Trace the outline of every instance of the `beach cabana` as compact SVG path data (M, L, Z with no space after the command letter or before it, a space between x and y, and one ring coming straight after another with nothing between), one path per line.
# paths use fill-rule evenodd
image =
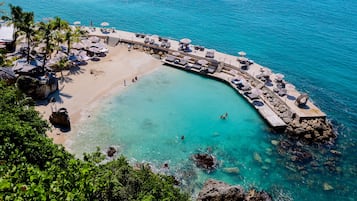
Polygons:
M189 46L191 42L191 40L187 38L184 38L180 40L180 47L179 49L185 52L189 52L190 51Z
M214 54L215 50L211 49L207 50L205 57L210 58L214 58Z

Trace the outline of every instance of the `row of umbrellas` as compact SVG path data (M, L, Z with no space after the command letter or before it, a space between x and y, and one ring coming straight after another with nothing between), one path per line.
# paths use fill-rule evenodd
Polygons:
M109 23L107 22L102 22L100 25L100 26L105 27L109 26ZM81 22L80 21L77 21L73 22L73 25L77 25L75 26L81 25ZM91 21L91 27L93 25Z

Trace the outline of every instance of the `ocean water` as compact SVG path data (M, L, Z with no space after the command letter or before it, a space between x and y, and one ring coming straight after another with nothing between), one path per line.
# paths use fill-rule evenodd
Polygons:
M342 152L342 156L333 159L340 171L332 172L322 164L320 168L294 172L285 167L288 162L287 158L279 154L270 141L284 136L269 133L264 123L254 111L230 88L220 83L176 70L163 68L153 74L143 78L126 92L110 101L90 124L83 124L83 132L95 127L101 128L101 136L93 139L78 137L75 142L80 143L82 138L89 141L82 151L88 151L89 147L97 145L107 147L108 143L120 145L121 151L134 160L146 160L158 165L167 161L170 165L170 171L182 170L191 163L186 160L190 153L197 150L209 150L216 154L218 159L223 161L222 168L215 172L209 174L192 169L184 171L194 172L197 176L191 176L191 183L201 185L205 178L212 177L234 184L242 184L246 186L254 184L268 190L280 191L298 200L355 200L357 196L356 187L357 162L356 151L357 127L357 14L357 1L319 0L312 1L302 0L276 0L270 1L248 0L199 0L195 1L179 0L85 0L70 1L66 0L48 1L13 0L4 2L22 6L27 11L35 11L37 21L48 17L59 16L71 22L79 20L82 24L89 25L91 20L97 27L103 21L109 22L111 26L128 31L149 33L177 39L188 37L196 44L234 55L239 51L244 50L248 57L276 72L284 73L287 81L292 83L300 90L308 93L312 99L328 116L340 134L334 148ZM332 157L319 148L311 147L321 162ZM223 167L238 167L241 173L233 176L223 172ZM223 122L216 118L227 110L230 118ZM321 188L325 182L332 185L334 189L326 192ZM263 163L256 162L253 158L255 152L261 156ZM151 140L160 134L160 138L154 146ZM111 107L119 110L111 114ZM180 135L185 135L185 141L180 140ZM119 120L109 124L108 119ZM208 90L202 86L211 86ZM233 104L226 100L232 100Z

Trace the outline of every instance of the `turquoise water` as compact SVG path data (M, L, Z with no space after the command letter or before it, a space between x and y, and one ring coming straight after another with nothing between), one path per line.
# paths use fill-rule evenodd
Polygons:
M323 167L318 171L310 170L308 175L291 172L284 167L288 160L278 154L274 147L270 145L270 140L282 136L267 133L265 125L248 105L241 104L238 110L247 110L243 116L234 116L235 112L229 112L229 121L224 122L227 126L222 127L223 122L214 123L216 117L228 109L207 114L208 108L188 110L185 104L171 104L179 93L173 91L168 103L162 102L163 107L145 109L154 111L142 113L143 109L124 115L147 116L138 124L128 122L122 131L128 135L139 127L150 129L162 135L169 133L159 146L174 146L184 149L185 144L197 142L204 149L214 143L223 145L212 149L219 157L231 162L226 167L235 165L241 169L240 176L228 176L219 170L210 175L232 183L255 184L267 189L276 186L291 194L296 200L312 200L311 194L314 200L353 200L357 195L355 182L357 165L356 149L357 129L357 61L356 57L357 49L357 1L319 0L312 1L302 0L275 0L271 1L247 0L209 0L195 1L179 0L175 1L165 0L85 0L70 1L66 0L48 1L13 0L5 2L23 6L25 10L35 10L37 20L47 17L59 16L71 22L78 20L87 25L92 21L97 26L103 21L107 21L116 28L134 32L152 33L177 39L188 37L195 43L234 55L237 51L244 50L251 59L278 72L284 73L287 80L293 83L299 90L309 93L315 103L326 113L340 133L335 149L341 151L343 155L337 160L337 166L341 168L341 173L336 174ZM121 147L123 152L138 160L147 157L158 164L166 161L171 149L144 149L137 138ZM125 111L123 107L132 107L131 103L142 97L136 92L146 80L142 80L107 106L122 104L121 111ZM191 86L206 85L204 80L174 71L167 84L183 76L178 85L186 84ZM119 131L112 130L110 126L105 126L108 136L88 142L88 146L92 144L106 146L104 140L109 139L113 142L121 144L126 137L122 139L116 137ZM226 97L236 96L233 91L223 85L219 93L215 91L212 98L217 101L217 105L226 106ZM262 171L261 165L253 162L252 155L255 151L262 155L263 160L270 157L269 171ZM181 98L199 102L204 89L199 89L202 93L197 94L192 86L182 91L191 95ZM232 139L237 139L236 133L242 136L242 143L248 139L247 135L251 135L252 143L237 144L233 150ZM322 190L322 182L328 182L336 188L332 191L328 192ZM190 149L185 150L186 155L180 152L177 157L185 158L193 150L199 148L190 144ZM161 92L161 90L151 91L151 99L157 102ZM151 85L156 86L150 79L156 79L154 74L148 77L147 93L150 94ZM239 122L249 115L253 115L251 120L247 120L241 128L242 123L233 124L233 120ZM205 137L199 138L193 129L205 130ZM98 125L106 115L110 115L109 110L98 116ZM176 123L172 129L162 127L172 121ZM317 148L312 149L326 157L332 157ZM187 120L184 115L193 111L198 111ZM172 115L159 113L165 107ZM181 135L189 136L182 142L178 139ZM204 178L206 174L200 172L197 180ZM175 163L182 163L171 159L172 169ZM166 123L159 125L157 118ZM144 139L145 145L153 144ZM171 107L177 108L174 113ZM156 73L167 72L163 70ZM112 117L116 119L125 117Z

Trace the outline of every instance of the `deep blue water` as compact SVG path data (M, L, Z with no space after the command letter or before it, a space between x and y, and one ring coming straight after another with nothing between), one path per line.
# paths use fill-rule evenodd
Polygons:
M177 39L188 37L195 43L223 52L235 55L238 51L243 50L248 53L248 57L263 65L286 75L286 80L292 83L300 90L308 93L312 99L328 116L339 132L339 136L336 149L342 151L343 155L340 159L341 173L337 175L332 175L328 172L319 172L306 177L310 180L316 177L324 178L328 181L334 180L334 184L338 183L341 187L336 187L332 192L316 191L317 188L306 188L306 180L293 181L286 179L285 183L277 184L291 186L289 190L296 200L325 200L329 198L339 200L353 200L356 196L356 175L357 163L356 150L357 128L357 16L357 1L331 0L292 0L288 1L280 0L265 1L255 0L200 0L196 1L180 0L175 1L169 0L80 0L75 1L63 0L34 1L26 0L13 0L5 2L21 6L27 11L35 11L37 21L47 17L59 16L71 22L79 20L84 24L89 25L90 21L99 26L102 21L108 21L110 25L119 29L135 32L142 32L160 35ZM315 192L313 199L307 194Z

